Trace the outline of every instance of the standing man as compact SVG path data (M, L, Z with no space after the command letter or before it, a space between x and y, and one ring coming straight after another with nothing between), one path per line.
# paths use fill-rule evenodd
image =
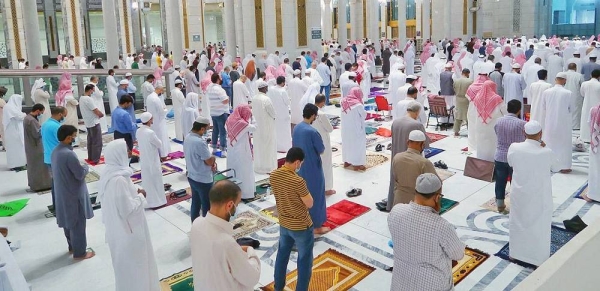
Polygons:
M572 160L572 128L571 124L567 122L571 117L571 109L572 99L571 92L564 88L567 76L563 71L557 75L555 86L547 90L542 94L543 102L543 109L546 113L544 128L544 140L548 146L558 158L559 162L560 172L565 174L571 172Z
M474 81L469 78L470 70L466 68L462 70L462 77L454 82L454 89L456 96L455 118L454 127L453 125L454 136L460 136L460 129L463 123L467 121L467 114L469 106L469 100L466 96L467 89L469 88Z
M51 164L54 183L55 201L55 213L58 226L63 229L67 240L69 253L73 254L74 260L80 260L92 258L95 254L92 250L87 251L86 228L86 219L90 219L94 216L91 205L89 195L85 178L89 171L88 164L81 164L71 145L77 137L77 128L70 125L63 125L58 129L57 136L60 142L51 155Z
M448 63L444 65L445 70L440 74L440 96L445 99L447 108L449 108L456 105L454 103L455 99L454 82L453 77L454 73L452 72L453 68L453 63Z
M332 155L332 151L330 139L330 133L334 130L327 116L321 109L323 109L325 105L326 99L323 94L318 94L315 98L315 104L319 109L318 115L312 125L319 133L323 141L324 147L324 151L321 155L322 165L325 182L325 195L332 195L337 192L333 189L333 174Z
M388 224L394 247L394 261L391 290L453 290L452 271L452 261L460 261L464 256L465 245L459 238L453 225L439 215L442 205L442 181L434 174L426 173L419 176L416 180L415 195L414 200L407 204L400 204L393 208L388 217Z
M132 122L131 118L127 110L129 107L133 106L133 99L127 95L122 97L119 101L119 106L113 110L111 117L111 127L114 131L113 130L114 140L123 138L127 145L130 155L133 148L133 143L135 138L135 134L137 129L136 123Z
M51 161L51 157L52 153L56 147L59 143L57 132L61 125L61 123L67 115L67 110L63 107L58 106L51 108L51 116L41 127L41 133L44 156L44 163L49 173L50 177L52 179ZM53 182L51 181L52 192L52 205L55 206L55 196Z
M278 250L274 270L275 290L283 290L286 284L287 266L293 246L297 246L297 266L298 274L296 290L301 291L308 291L312 273L314 240L313 225L309 209L313 207L313 198L307 187L306 181L296 173L300 169L305 157L302 149L293 147L287 153L284 165L271 173L270 180L272 191L275 195L277 210L279 214L280 233Z
M194 121L191 131L184 139L183 148L187 169L187 177L192 193L192 199L190 211L190 215L192 222L201 215L205 217L210 209L209 191L213 185L213 173L217 168L216 160L215 156L211 155L208 145L204 137L210 125L210 121L207 117L201 116Z
M115 277L115 290L144 291L159 291L160 287L157 267L149 230L144 211L146 192L135 187L130 178L133 172L129 166L127 146L124 140L116 140L111 142L106 146L105 153L106 168L102 174L99 183L99 194L98 198L102 204L103 221L106 229L106 239L110 250Z
M147 194L147 208L156 208L166 204L167 202L164 188L160 152L161 147L162 149L162 142L151 128L153 121L153 116L148 112L144 112L140 117L143 125L137 132L138 143L140 155L140 163L142 179L141 184Z
M155 89L153 85L155 79L154 75L150 74L146 77L146 80L142 85L141 89L144 103L144 108L147 108L147 99L150 94L154 93Z
M592 129L591 135L592 139L590 146L590 157L588 179L588 193L581 195L583 199L589 202L596 201L600 201L600 152L599 148L600 142L600 102L596 106L591 109L589 116L589 124Z
M584 77L584 81L588 81L592 78L591 73L595 70L600 70L600 64L596 64L597 56L594 52L589 55L589 62L583 64L581 69L581 73Z
M276 130L277 150L278 152L283 153L287 152L292 146L291 127L290 104L290 100L285 85L285 77L281 76L276 79L277 85L269 88L268 94L273 104L273 106L276 112L276 122L275 126Z
M546 114L543 107L544 102L543 101L542 93L553 86L547 82L548 71L544 70L540 70L537 75L539 80L530 85L530 92L529 96L528 101L531 105L530 120L535 120L539 122L544 129L544 125Z
M87 132L87 149L88 157L87 161L94 165L98 163L100 159L103 145L102 140L102 131L100 125L100 118L105 117L96 106L96 104L91 96L95 90L95 86L91 84L86 85L84 95L80 97L80 109Z
M129 83L127 88L127 92L133 99L134 100L136 99L135 94L137 90L137 89L133 81L133 77L132 73L129 72L125 74L125 78Z
M534 82L538 81L538 79L537 72L544 69L545 68L541 65L542 61L540 57L536 57L533 64L524 67L524 69L523 76L527 87L526 88L524 92L524 97L530 97L530 87ZM523 99L518 100L523 103ZM511 100L506 100L509 101Z
M511 144L523 142L525 139L524 131L525 121L520 118L522 104L517 100L510 100L507 107L508 114L498 119L494 127L495 132L497 136L497 145L494 159L495 161L494 175L496 178L495 186L496 204L498 208L498 212L507 215L505 201L506 185L510 176L511 178L513 170L508 163L507 158L508 150Z
M103 99L104 93L98 86L98 77L96 76L91 76L90 79L90 83L87 84L95 85L94 86L94 90L91 96L96 106L104 116L104 117L100 118L100 124L102 133L104 133L108 132L108 126L105 108L104 101ZM114 111L114 108L110 109Z
M211 76L211 84L207 87L206 96L210 105L210 113L213 125L212 140L213 154L217 153L217 142L220 142L221 157L225 159L227 152L227 132L225 127L225 123L229 115L229 98L225 90L220 85L222 81L218 73Z
M506 103L514 99L518 100L523 104L523 92L527 86L523 77L520 73L522 67L518 63L512 64L512 71L504 75L503 82L504 96L504 100Z
M300 102L309 87L306 83L302 81L300 77L301 73L300 69L299 70L294 71L294 78L288 83L286 82L288 89L290 101L291 120L292 132L295 125L300 124L303 120L302 116L304 107Z
M500 95L504 100L504 94L503 81L504 73L502 72L503 64L501 63L496 63L495 66L495 70L489 74L490 80L492 80L495 84L496 82L497 94Z
M276 133L275 121L276 119L276 112L273 106L271 99L266 95L268 91L268 83L261 81L257 82L258 94L254 96L252 103L252 112L256 122L256 130L254 134L254 172L261 174L265 174L269 173L277 168L277 156Z
M42 137L40 132L41 126L38 120L46 110L42 104L35 104L32 108L30 113L26 116L23 122L24 132L24 142L27 165L27 173L29 189L32 192L36 192L44 190L51 189L52 181L48 171L44 163L44 154L42 142Z
M580 116L581 116L580 121L581 126L580 137L584 142L591 142L591 134L592 130L590 127L588 120L588 113L590 112L591 108L599 104L600 104L600 70L594 70L591 75L593 77L588 81L584 82L581 87L581 94L583 97L583 102L581 112L579 112Z
M326 212L325 189L325 180L323 172L323 164L321 159L321 155L325 149L321 136L317 130L311 126L318 114L318 106L308 103L303 110L303 122L299 123L294 130L293 137L293 146L302 149L305 156L303 161L303 165L298 173L306 182L309 190L314 200L314 203L309 212L313 223L315 234L324 234L332 229L323 226L327 218Z
M251 99L250 93L246 84L247 78L245 75L241 75L237 80L233 82L233 89L232 108L234 109L240 105L247 105L250 103ZM231 74L236 73L236 71L232 71Z
M572 109L572 119L573 129L578 130L580 129L582 110L584 99L581 92L582 85L584 81L583 79L583 75L577 72L576 69L577 69L576 64L572 63L573 64L568 64L567 78L567 82L565 88L571 92L573 98ZM600 77L600 74L597 75Z
M166 116L167 110L163 100L160 97L163 93L164 88L162 84L157 84L153 93L148 96L147 101L147 110L151 115L153 120L151 124L151 128L161 142L161 146L159 147L160 157L165 159L171 151L166 122Z
M513 169L511 185L511 209L509 217L510 227L509 239L510 249L510 257L523 262L539 266L550 256L551 229L553 208L551 172L556 170L555 163L556 157L551 149L547 148L542 140L542 127L537 121L530 121L523 127L527 138L524 142L512 144L509 148L507 156L508 163Z
M241 182L242 196L242 201L247 202L252 201L255 197L255 176L253 168L253 155L252 134L256 128L252 123L252 110L250 105L241 105L236 108L228 118L226 122L226 126L228 134L227 138L229 151L229 156L226 162L226 168L235 170L236 178Z
M119 103L119 99L117 98L118 88L119 86L114 77L114 72L113 68L108 70L108 75L106 78L106 85L108 93L108 98L110 110L111 112L117 107ZM96 66L98 66L98 62ZM98 69L98 67L95 68Z
M23 122L26 114L22 112L22 102L23 98L21 95L13 94L3 109L3 122L4 130L3 145L6 151L6 159L8 168L14 171L18 171L25 170L26 162L27 164L24 143L24 135Z
M173 108L174 115L176 139L180 141L183 141L184 134L182 130L182 125L181 118L182 114L183 106L185 99L183 92L182 93L183 81L180 79L176 79L174 82L174 87L171 92L171 96Z
M320 92L321 93L325 92L326 100L326 105L330 105L329 101L331 86L331 71L327 63L328 60L327 57L323 57L320 64L318 65L316 69L320 76L322 80Z
M393 107L402 99L399 99L398 90L399 88L405 86L407 77L404 72L404 68L405 68L404 64L400 64L396 66L391 72L388 79L388 91L389 93L387 97L389 105L391 106L393 114Z

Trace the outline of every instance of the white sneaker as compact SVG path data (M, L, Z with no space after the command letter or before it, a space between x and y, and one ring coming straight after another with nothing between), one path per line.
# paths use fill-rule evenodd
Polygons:
M226 158L227 156L227 152L225 151L221 151L221 158Z

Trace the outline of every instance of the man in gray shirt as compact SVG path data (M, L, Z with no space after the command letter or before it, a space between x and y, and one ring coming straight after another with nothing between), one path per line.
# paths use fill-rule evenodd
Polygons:
M447 63L445 66L445 71L441 72L440 77L440 95L443 97L451 97L455 96L454 87L453 73L452 71L453 67L452 63ZM452 103L454 103L453 101L452 99Z
M85 179L89 169L87 165L81 165L77 156L73 151L71 144L76 140L78 128L70 125L62 125L58 130L57 135L59 142L58 146L54 150L51 156L51 165L53 177L55 198L55 213L58 226L63 228L69 249L69 253L72 253L74 259L79 260L87 259L93 257L96 253L87 250L86 231L86 219L90 219L94 216Z
M491 72L489 76L492 81L496 84L497 92L497 94L504 98L504 94L503 81L504 74L502 71L503 66L502 63L496 63L495 66L495 71Z
M591 72L597 69L600 69L600 64L596 64L597 56L594 52L589 55L589 62L582 65L581 72L582 73L584 77L584 81L589 81L591 78Z

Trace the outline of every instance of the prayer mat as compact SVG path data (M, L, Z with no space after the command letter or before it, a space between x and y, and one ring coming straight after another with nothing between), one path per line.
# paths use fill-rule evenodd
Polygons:
M276 205L274 205L274 206L263 209L259 211L262 215L268 218L277 223L279 223L278 213Z
M164 205L154 208L151 209L155 210L162 209L162 208L170 206L192 198L192 192L190 187L189 187L185 189L187 194L181 197L175 197L171 198L171 192L167 193L166 195L167 203Z
M182 146L183 143L184 142L174 138L170 141L176 142L174 143L181 144Z
M371 87L370 90L370 92L373 92L382 91L386 89L382 87ZM377 79L376 77L375 79Z
M281 168L285 163L285 158L281 158L277 160L278 168Z
M265 184L269 184L271 179L267 178L262 180L256 182L255 185L255 195L263 195L268 192L267 191L268 188L261 187Z
M367 135L372 134L374 134L377 130L377 128L367 126L366 128L365 126L365 132Z
M433 143L445 138L449 136L445 135L439 134L427 132L426 134L429 138L430 139L430 143Z
M24 199L14 200L12 201L0 204L0 217L9 217L14 215L21 211L27 204L29 200L29 198Z
M458 202L450 199L444 198L442 197L441 209L440 210L440 215L445 213L452 209L454 207L460 203Z
M184 171L180 168L173 165L169 163L165 163L161 165L162 167L162 172L163 176L164 176L178 172ZM142 178L141 174L141 170L134 172L134 173L131 177L133 183L140 183Z
M371 113L367 113L365 119L365 120L369 120L377 118L382 116L381 114Z
M574 198L584 199L582 197L583 194L586 194L587 196L588 190L588 182L585 183L585 184L578 189L575 193Z
M445 150L437 148L430 147L425 149L424 148L425 158L429 158L434 156L440 153L445 151Z
M103 135L102 136L102 142L104 146L114 140L114 135L112 134L105 134ZM87 140L85 139L80 139L79 144L80 147L87 147Z
M453 172L446 170L438 168L435 168L438 176L439 176L442 181L444 181L453 176L454 174L455 176L455 172Z
M366 157L366 164L365 166L367 170L379 165L380 165L390 160L391 159L387 156L382 154L372 154L368 153Z
M313 260L312 275L309 287L308 289L312 291L342 291L351 289L355 285L374 271L374 267L365 264L333 249L329 249L318 256ZM297 269L286 275L286 285L284 288L285 291L295 290L297 282ZM274 291L274 282L273 282L261 289L265 291Z
M160 280L160 285L161 291L194 291L193 275L193 271L191 267L185 270L167 277Z
M465 256L459 261L452 261L452 266L453 282L455 286L462 281L466 277L475 269L480 266L483 262L489 258L489 254L484 253L478 250L467 247L465 249Z
M375 134L379 136L385 137L387 138L391 138L392 134L391 129L386 128L382 127L381 127L379 128L378 128Z
M105 164L105 160L104 156L101 156L98 163L97 164L93 164L92 162L87 159L84 159L84 161L90 165L94 166L96 165ZM137 156L139 159L139 151L137 149L133 149L132 152L132 156Z
M551 256L555 253L567 243L574 237L576 236L576 233L551 225L551 233L550 256ZM523 267L534 269L538 267L537 266L524 262L515 259L511 260L509 257L510 251L508 242L499 252L494 255Z
M90 183L98 181L100 178L99 174L91 170L90 170L87 175L86 174L85 181L86 183Z
M487 182L492 182L493 180L495 166L494 162L492 162L468 156L466 161L463 174L465 176L473 178Z
M498 212L498 210L495 197L493 197L479 207L495 212ZM505 199L506 211L509 211L510 213L510 194L506 192Z
M326 208L327 221L322 225L329 227L333 229L340 226L365 213L371 210L370 208L344 199L341 201L330 206ZM279 223L277 207L276 205L262 210L261 209L260 213L270 219L278 223Z
M366 104L373 104L375 103L375 99L373 98L369 98L368 100L363 103Z
M231 222L234 225L241 223L242 225L234 230L234 235L232 236L236 239L243 237L260 230L266 227L270 226L274 224L273 222L262 217L258 214L254 212L249 211L245 211L236 216L235 220Z

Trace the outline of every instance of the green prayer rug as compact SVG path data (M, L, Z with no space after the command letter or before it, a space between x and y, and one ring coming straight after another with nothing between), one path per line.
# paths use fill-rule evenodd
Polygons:
M192 268L188 268L188 269L172 275L164 279L160 280L161 291L193 291L194 289L193 276L193 272Z
M270 182L269 178L267 178L256 182L255 185L255 195L262 195L266 193L268 188L269 187L266 187Z
M458 204L459 202L453 200L447 199L442 197L442 203L440 211L440 215L450 210Z
M29 198L25 198L27 199L22 199L11 201L6 203L0 204L0 217L9 217L14 215L21 211L27 204L29 200Z

